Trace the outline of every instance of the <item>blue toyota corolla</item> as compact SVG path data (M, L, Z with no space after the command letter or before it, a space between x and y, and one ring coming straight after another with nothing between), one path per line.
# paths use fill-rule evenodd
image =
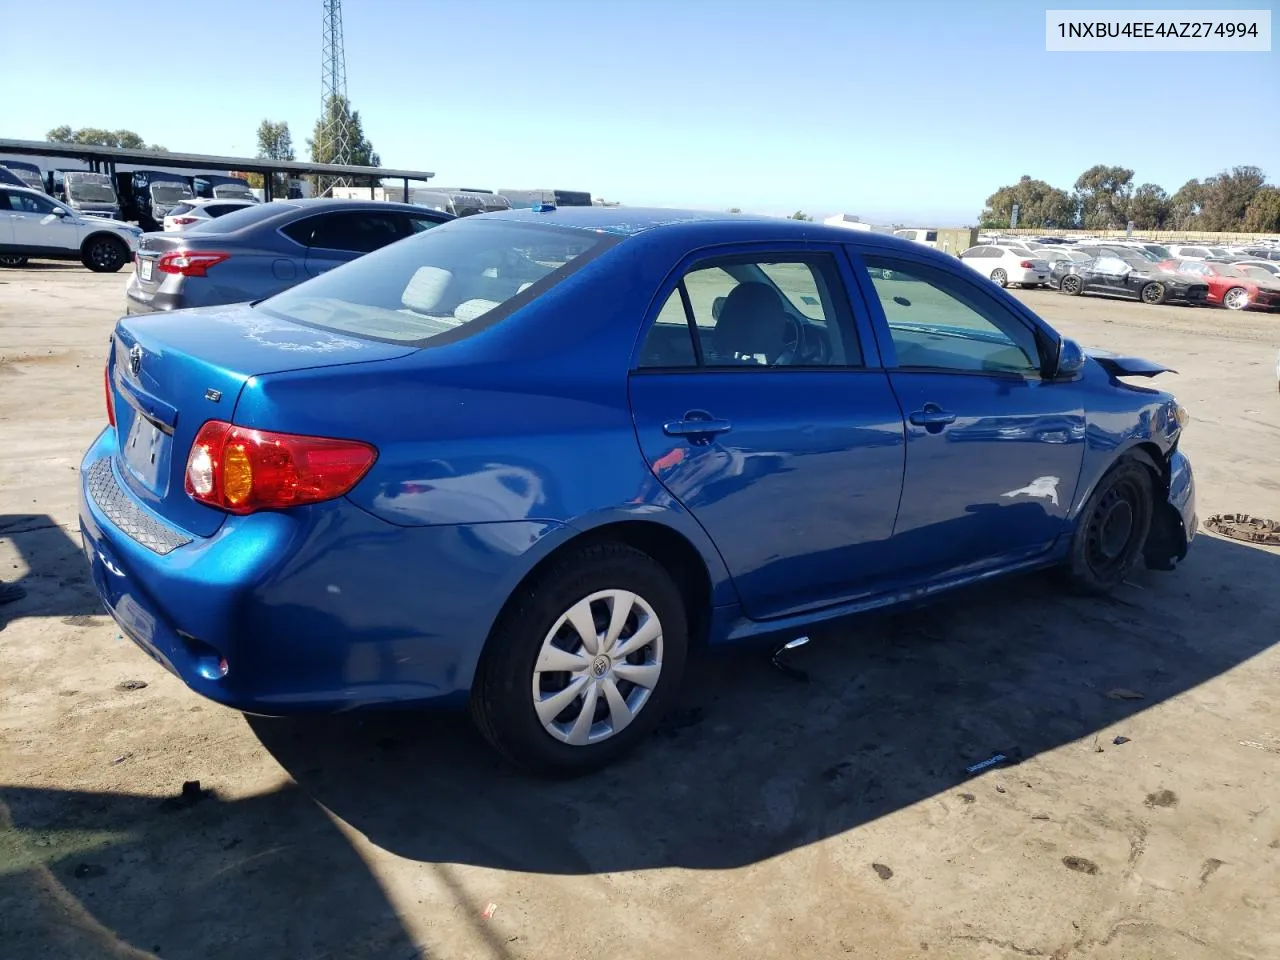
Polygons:
M1122 377L1152 377L1166 368L1134 358L1088 353L954 259L903 240L787 220L613 208L545 208L465 218L398 242L262 302L119 320L105 369L108 424L81 463L81 529L96 588L126 635L200 694L240 710L267 715L427 702L469 704L482 731L511 760L540 773L577 773L606 763L650 732L675 694L690 645L804 631L815 623L1021 570L1058 565L1074 585L1098 593L1118 585L1138 563L1167 570L1185 555L1196 526L1191 468L1177 445L1186 415L1172 396Z

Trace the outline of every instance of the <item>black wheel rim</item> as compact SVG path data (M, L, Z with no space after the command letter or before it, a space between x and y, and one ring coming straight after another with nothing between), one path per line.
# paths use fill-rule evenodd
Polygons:
M1064 278L1061 284L1062 288L1067 292L1071 294L1078 292L1080 282L1079 279L1073 276L1069 276Z
M115 266L121 259L117 245L109 241L100 241L93 246L90 256L93 263L99 267L108 268Z
M1163 295L1163 289L1161 285L1157 284L1150 284L1142 289L1142 299L1149 304L1155 304L1159 303Z
M1142 492L1134 482L1121 480L1109 489L1095 507L1089 519L1086 543L1086 560L1093 573L1101 579L1107 579L1125 566L1131 557L1135 535L1142 509L1141 500Z
M0 258L0 265L9 266L19 266L25 258L17 256L4 256Z

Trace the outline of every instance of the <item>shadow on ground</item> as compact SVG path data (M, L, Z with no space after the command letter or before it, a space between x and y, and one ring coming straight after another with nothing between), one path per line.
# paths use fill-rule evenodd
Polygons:
M31 616L53 616L65 618L79 618L103 615L105 611L92 586L87 562L78 542L78 531L68 531L46 514L0 514L0 540L11 540L27 568L26 574L0 568L0 582L21 584L28 594L22 600L0 605L0 630L17 618Z
M419 864L421 881L458 899L458 920L491 937L451 871L455 863L563 876L674 867L710 870L743 866L834 836L936 794L964 788L967 764L1017 747L1025 758L1083 739L1230 670L1274 644L1280 558L1263 550L1205 536L1179 572L1146 575L1111 601L1066 597L1044 577L1021 578L955 597L932 608L830 629L792 659L811 676L807 684L782 675L759 650L704 658L691 669L680 709L636 756L602 774L570 782L533 782L499 763L462 717L394 714L294 720L250 719L250 727L296 783L278 792L227 802L212 796L186 809L166 810L154 798L40 789L0 789L15 831L0 821L0 939L24 957L296 957L424 957L431 951L412 942L369 867L330 817L335 816L385 850ZM1107 697L1117 687L1143 693L1140 702ZM491 955L507 955L506 943L489 942Z
M820 635L790 659L810 674L810 683L797 682L772 667L766 654L741 652L702 660L686 679L683 705L643 751L601 775L569 783L532 782L502 767L462 717L401 715L297 720L249 719L254 732L306 792L379 845L403 857L554 874L580 874L668 867L715 869L743 866L831 836L965 783L967 766L1002 751L1018 750L1026 758L1099 732L1131 715L1216 677L1276 643L1277 604L1270 587L1280 575L1280 556L1206 535L1179 572L1145 575L1110 601L1064 596L1046 575L1016 579L952 598L934 607L875 621L854 621ZM1108 698L1117 687L1143 693L1140 702Z

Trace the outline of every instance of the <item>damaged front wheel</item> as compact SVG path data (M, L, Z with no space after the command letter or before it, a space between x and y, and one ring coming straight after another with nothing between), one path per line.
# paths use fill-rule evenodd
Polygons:
M1107 594L1121 584L1130 574L1142 556L1153 519L1153 482L1150 470L1132 458L1117 463L1102 479L1081 511L1066 562L1066 571L1071 584L1081 591L1092 594Z

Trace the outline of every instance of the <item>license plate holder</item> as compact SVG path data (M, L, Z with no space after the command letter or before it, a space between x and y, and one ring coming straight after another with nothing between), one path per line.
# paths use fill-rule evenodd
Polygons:
M139 265L139 270L140 278L144 281L149 281L152 279L154 264L152 260L144 258L140 258Z
M167 463L166 450L169 437L141 413L136 413L125 441L123 452L126 465L148 488L157 493L164 493L160 488L163 475L162 471Z

